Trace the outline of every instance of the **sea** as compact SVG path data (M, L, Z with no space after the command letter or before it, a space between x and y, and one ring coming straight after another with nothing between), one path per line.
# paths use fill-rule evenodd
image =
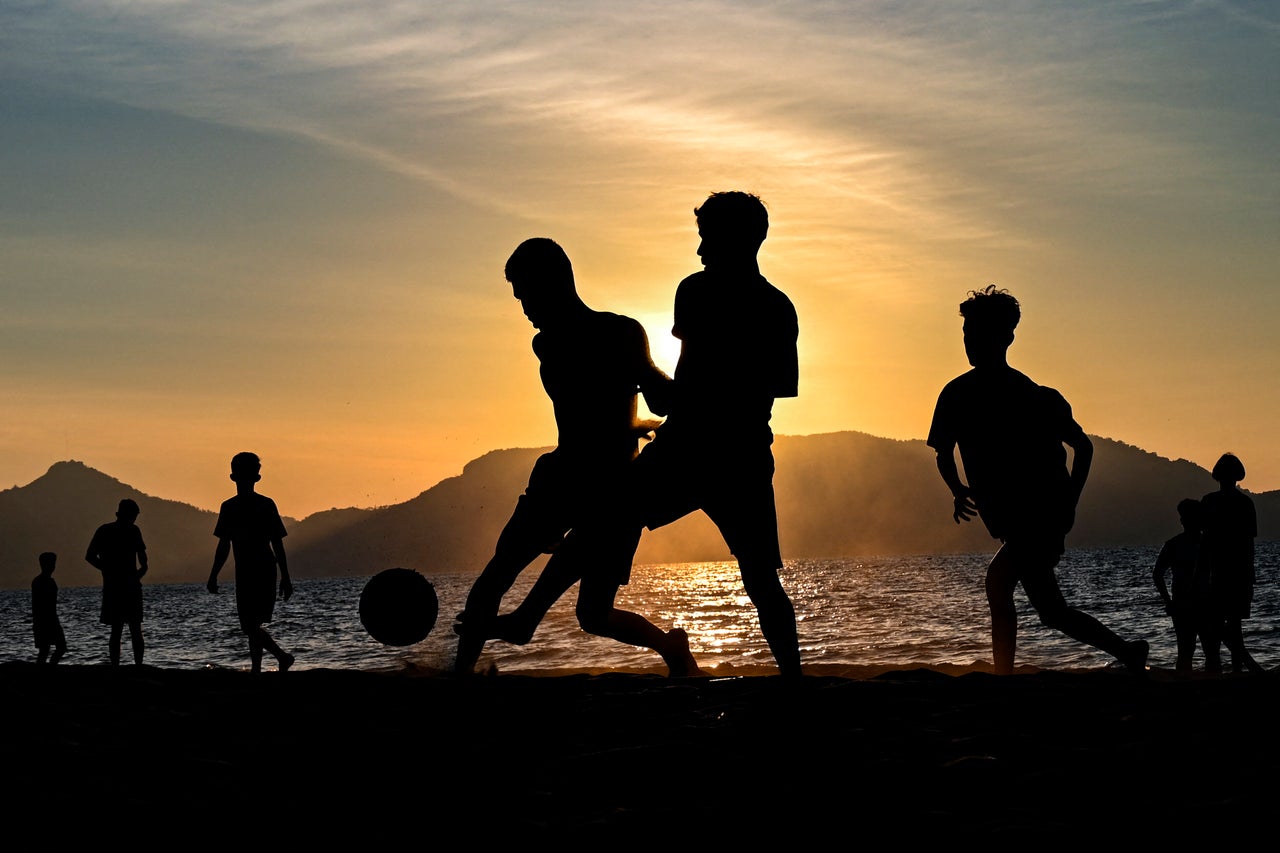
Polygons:
M853 668L980 667L990 662L990 624L982 583L992 553L788 560L781 575L797 611L804 663ZM298 658L294 670L329 669L430 673L449 671L457 642L452 627L475 574L423 572L438 594L438 618L424 641L408 647L386 647L372 638L361 623L358 603L368 577L297 580L292 599L278 603L270 633ZM773 665L734 561L637 566L618 600L619 606L644 614L662 628L684 627L699 665L713 673ZM1176 653L1174 634L1151 577L1158 546L1068 550L1057 571L1067 601L1091 614L1125 638L1149 640L1152 666L1173 669ZM222 583L222 595L208 595L202 582L185 584L144 584L145 664L168 669L248 669L247 643L237 624L232 583ZM543 674L573 671L662 671L654 652L587 635L575 623L572 590L553 608L528 646L489 642L478 669ZM1252 616L1244 622L1246 647L1265 668L1280 666L1280 542L1258 542L1256 554L1257 581ZM1049 669L1098 669L1117 666L1109 656L1041 626L1020 591L1017 665ZM107 663L108 627L99 623L100 588L60 588L59 613L70 647L63 664L94 665ZM29 590L0 590L0 661L34 661ZM518 602L533 580L537 569L529 569L507 596L504 611ZM131 660L127 630L122 657Z

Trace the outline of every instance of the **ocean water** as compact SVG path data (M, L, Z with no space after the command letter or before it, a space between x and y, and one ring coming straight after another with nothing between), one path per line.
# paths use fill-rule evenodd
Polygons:
M989 622L982 582L990 553L965 555L888 557L787 562L782 577L797 610L804 663L846 666L970 665L990 660ZM371 639L359 621L358 600L367 578L299 580L291 601L278 604L270 633L297 656L296 669L448 670L454 651L453 616L462 608L473 574L428 575L440 599L440 616L426 641L407 648L386 647ZM663 628L680 625L688 631L695 656L704 668L773 664L733 561L638 566L618 605L642 613ZM1151 665L1173 668L1175 639L1150 577L1158 547L1068 551L1057 571L1068 601L1095 616L1125 638L1145 638L1152 644ZM202 583L144 585L146 663L159 667L248 669L247 643L236 625L233 584L224 584L221 596L208 595ZM575 625L572 590L551 612L527 647L490 642L479 665L504 671L611 670L659 669L656 654L585 634ZM1257 546L1257 584L1252 617L1245 622L1246 646L1264 667L1280 666L1280 542L1262 542ZM1055 669L1101 668L1112 664L1110 657L1041 626L1019 591L1019 641L1017 663ZM59 615L69 642L68 665L106 663L108 628L98 622L100 589L82 586L59 591ZM28 590L0 590L0 661L34 660ZM531 569L507 597L512 607L534 578ZM126 631L123 658L131 660Z

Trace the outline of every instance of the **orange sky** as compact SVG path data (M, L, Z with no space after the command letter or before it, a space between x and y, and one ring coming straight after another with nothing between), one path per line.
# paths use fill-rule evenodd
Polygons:
M1279 17L1235 3L883 4L647 3L625 12L608 3L423 9L374 2L357 10L298 1L249 10L220 3L105 3L0 11L0 370L8 402L0 428L0 484L26 484L58 459L79 459L150 493L212 508L232 491L226 464L236 450L263 455L263 490L295 517L330 507L405 501L492 448L552 444L555 428L538 380L529 327L501 275L506 255L526 236L553 236L570 252L587 303L642 319L660 362L673 366L668 330L674 284L697 267L692 209L712 189L747 189L764 197L773 218L761 269L796 302L801 324L801 396L775 406L775 431L794 435L850 429L896 438L923 438L939 388L965 367L956 308L967 290L994 282L1021 298L1025 312L1010 362L1066 395L1085 430L1208 467L1226 449L1242 456L1252 491L1280 488L1276 270L1280 246Z

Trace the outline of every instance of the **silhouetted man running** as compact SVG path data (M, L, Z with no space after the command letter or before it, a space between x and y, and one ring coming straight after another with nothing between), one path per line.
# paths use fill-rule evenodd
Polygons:
M590 309L577 294L571 262L561 247L549 238L534 238L521 243L509 259L504 272L529 321L539 330L532 341L544 387L553 404L559 436L558 447L537 459L526 489L499 538L494 555L475 582L454 631L460 635L455 671L471 673L488 637L527 643L546 609L581 576L585 555L601 559L622 552L627 567L640 530L631 531L622 541L600 541L593 535L563 538L603 512L619 511L621 482L637 451L638 439L654 426L637 420L637 392L643 392L650 411L666 413L672 381L652 363L645 329L632 318ZM637 614L618 611L617 628L607 635L635 645L649 646L661 654L673 675L686 675L697 668L688 652L688 638L682 630L662 631ZM536 585L543 607L526 619L497 618L502 598L525 568L545 551L553 554Z
M1149 646L1144 640L1126 642L1089 615L1068 606L1060 590L1054 570L1065 548L1065 537L1073 525L1077 504L1089 473L1093 452L1092 444L1072 415L1070 406L1058 391L1039 385L1007 364L1007 351L1020 318L1020 305L1011 294L991 287L972 293L960 307L966 355L973 369L948 383L939 396L927 444L936 451L939 472L954 496L953 518L957 524L979 514L992 536L1004 542L986 571L986 592L992 619L992 636L995 672L1005 675L1013 671L1017 626L1013 592L1019 582L1045 625L1115 656L1134 672L1143 674ZM968 483L961 481L953 452L958 446ZM1074 450L1074 460L1068 472L1064 444Z

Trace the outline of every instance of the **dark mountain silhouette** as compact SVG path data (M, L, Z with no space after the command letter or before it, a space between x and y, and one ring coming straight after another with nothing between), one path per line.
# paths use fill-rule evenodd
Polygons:
M75 460L55 463L46 474L26 486L0 491L0 585L11 587L27 585L38 571L34 568L38 552L53 551L59 555L55 577L61 587L101 583L101 575L84 561L85 552L97 526L113 520L120 499L133 498L142 510L137 520L147 546L150 564L147 582L180 582L194 579L196 550L209 552L199 560L206 578L215 541L211 534L217 514L190 505L151 496Z
M979 522L957 526L951 521L951 499L936 471L932 451L920 440L898 441L852 432L795 437L779 435L775 444L780 533L787 558L818 558L885 554L995 552L995 545ZM541 449L495 450L467 464L461 475L444 480L405 503L374 509L332 509L297 521L286 519L291 572L296 578L369 574L398 565L425 572L478 571L485 563ZM47 549L60 553L57 578L61 585L98 584L98 574L83 562L83 552L96 526L112 519L119 499L131 496L143 509L138 521L147 542L152 566L150 582L203 582L212 559L214 512L150 496L78 462L59 462L33 483L0 492L0 587L26 587L37 572L36 554ZM1179 530L1175 504L1184 497L1198 497L1216 488L1206 470L1186 460L1172 461L1115 440L1095 438L1095 461L1070 547L1157 546ZM699 513L645 536L637 560L641 563L732 559L713 526ZM1255 495L1262 539L1280 538L1280 491Z

